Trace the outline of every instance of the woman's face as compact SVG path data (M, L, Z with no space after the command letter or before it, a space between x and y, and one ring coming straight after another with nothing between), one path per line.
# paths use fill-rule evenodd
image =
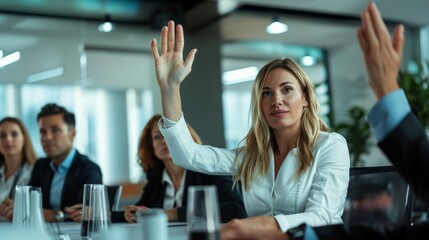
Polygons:
M297 129L300 127L300 123L303 112L303 108L308 105L299 83L293 74L282 68L277 68L270 71L267 75L263 86L261 102L262 111L269 126L275 130L290 129Z
M18 124L11 122L4 122L4 123L0 125L0 152L5 156L13 156L21 154L24 144L24 137L22 132Z
M153 147L155 156L161 160L165 161L166 160L171 160L171 158L170 153L164 138L159 129L158 126L157 122L155 122L151 133Z

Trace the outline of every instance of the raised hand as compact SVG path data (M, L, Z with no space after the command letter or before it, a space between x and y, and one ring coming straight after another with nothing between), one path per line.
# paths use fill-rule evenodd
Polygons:
M384 22L375 4L371 2L366 9L361 14L362 26L357 31L358 38L365 62L369 83L377 97L380 98L388 93L393 91L399 88L397 81L397 76L402 58L402 53L404 42L404 27L401 25L396 26L392 39Z
M161 33L161 55L159 55L156 39L153 39L151 43L152 52L155 63L157 81L161 91L163 110L163 115L172 120L177 120L181 115L181 106L179 88L180 84L191 71L192 66L197 49L193 49L190 51L184 62L183 59L184 37L183 29L181 25L176 25L176 29L173 21L169 21L167 26L163 26Z

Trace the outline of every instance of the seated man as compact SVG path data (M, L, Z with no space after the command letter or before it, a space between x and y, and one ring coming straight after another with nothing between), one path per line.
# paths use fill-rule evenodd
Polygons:
M90 160L88 157L81 154L73 147L73 140L76 134L75 125L75 117L73 113L69 112L63 107L53 104L45 104L37 116L40 134L40 138L43 149L46 154L46 158L42 158L37 161L33 170L29 185L42 188L42 200L44 212L44 217L46 221L62 221L66 219L65 215L63 211L67 207L82 203L84 184L102 184L102 174L98 165Z

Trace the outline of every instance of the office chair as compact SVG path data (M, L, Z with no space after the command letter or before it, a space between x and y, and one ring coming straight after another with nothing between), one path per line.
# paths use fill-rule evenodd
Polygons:
M410 187L398 172L394 166L382 166L380 167L362 167L350 169L350 178L347 197L343 217L344 223L349 225L356 224L387 225L399 226L402 225L410 225L411 221L413 204L413 196Z
M424 221L428 221L429 217L429 205L420 198L418 196L414 195L414 200L412 216L412 224Z
M121 199L122 187L121 185L109 185L111 186L106 186L108 193L109 202L111 211L118 211L120 199Z

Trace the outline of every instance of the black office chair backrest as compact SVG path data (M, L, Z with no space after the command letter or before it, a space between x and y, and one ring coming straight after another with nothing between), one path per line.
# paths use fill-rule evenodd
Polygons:
M413 196L410 187L398 172L394 166L383 166L379 167L362 167L350 169L350 178L346 203L343 216L343 220L345 224L360 224L362 223L376 225L391 225L395 226L411 224L411 220L413 201Z
M120 185L109 185L105 187L107 187L109 202L111 211L118 211L119 205L120 200L122 191L122 186Z

